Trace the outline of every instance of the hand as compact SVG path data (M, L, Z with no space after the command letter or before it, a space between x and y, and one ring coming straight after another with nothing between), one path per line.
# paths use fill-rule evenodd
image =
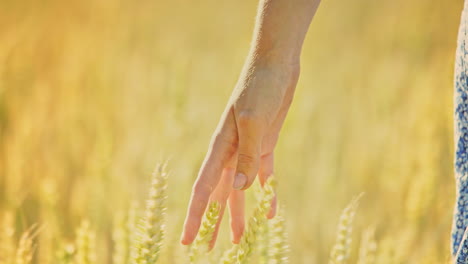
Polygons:
M232 243L239 243L244 229L244 190L251 186L257 174L262 185L269 176L273 174L274 148L277 142L280 130L292 101L294 92L299 75L299 59L295 60L291 63L282 63L263 62L258 59L249 59L229 101L216 130L212 137L210 145L197 179L193 187L192 194L181 242L186 245L192 243L198 232L204 212L209 202L218 201L221 206L220 215L210 247L214 246L226 204L229 201ZM276 212L276 196L267 217L272 218Z
M250 54L237 84L212 138L209 149L194 185L181 241L185 245L192 243L198 232L208 202L217 201L221 204L220 216L211 243L211 248L215 243L219 227L227 202L229 202L230 217L233 243L239 243L244 229L244 192L253 182L258 172L261 185L273 172L274 148L278 139L279 133L292 100L299 73L299 59L306 32L318 6L320 0L262 0L259 5ZM276 213L276 196L267 217L272 218Z

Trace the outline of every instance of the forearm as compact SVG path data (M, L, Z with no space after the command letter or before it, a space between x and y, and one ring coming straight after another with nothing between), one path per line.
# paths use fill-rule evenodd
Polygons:
M312 19L321 0L260 0L252 44L250 52L250 58L267 62L295 64L298 63L304 39Z

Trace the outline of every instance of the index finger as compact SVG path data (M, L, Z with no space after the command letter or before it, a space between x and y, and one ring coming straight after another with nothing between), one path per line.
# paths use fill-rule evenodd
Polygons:
M211 155L204 163L192 190L192 194L188 211L184 226L184 231L180 242L185 245L192 243L196 236L201 223L202 218L209 200L211 194L218 183L220 174L222 169L222 163L216 159L215 155Z
M181 240L181 243L185 245L191 244L197 235L203 215L205 211L211 194L218 183L223 169L226 164L235 152L236 149L235 144L237 137L236 131L231 120L232 119L231 112L228 112L220 132L216 133L213 139L208 152L192 190L192 194Z

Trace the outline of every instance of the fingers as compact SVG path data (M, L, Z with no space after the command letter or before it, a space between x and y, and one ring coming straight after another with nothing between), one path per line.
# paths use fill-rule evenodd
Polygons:
M234 142L237 135L233 133L235 125L234 119L232 112L228 112L220 130L213 139L210 148L203 164L201 168L197 179L194 185L186 219L184 226L184 230L181 239L181 243L185 245L191 244L197 235L201 222L204 213L210 196L218 184L223 168L232 157L235 151Z
M184 231L180 242L185 245L191 244L197 235L201 222L204 213L209 200L209 198L217 185L222 171L222 161L216 159L212 156L203 164L201 171L192 191L192 195L186 220L184 226Z
M245 200L244 191L236 190L232 190L232 191L229 197L229 205L230 219L231 233L232 243L237 244L239 243L245 228L245 216L244 210Z
M258 171L260 159L261 148L263 137L263 127L262 120L248 112L242 112L236 116L236 121L238 132L238 151L236 175L234 179L233 188L237 190L245 190L252 184Z
M196 182L193 189L187 216L185 221L183 235L182 233L181 243L185 245L191 244L195 238L198 232L201 222L202 217L205 211L210 195L217 183L213 182L213 180L205 180L201 179Z
M234 177L235 169L233 168L225 168L223 171L220 182L212 194L210 199L210 203L215 201L219 202L220 206L221 206L218 220L214 230L213 237L211 241L209 246L210 250L213 248L216 242L221 221L222 221L223 216L227 201L232 189L232 185Z
M273 175L274 161L274 153L272 152L270 153L265 155L261 157L260 162L260 166L258 174L261 185L263 186L266 181L269 177ZM271 208L267 215L268 220L269 219L273 218L276 214L277 208L277 196L275 192L275 195L273 199L271 204Z

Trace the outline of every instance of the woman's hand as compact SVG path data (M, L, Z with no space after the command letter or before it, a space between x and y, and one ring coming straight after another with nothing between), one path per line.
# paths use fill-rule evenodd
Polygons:
M279 63L265 62L252 60L245 68L215 132L212 137L210 146L193 188L191 200L181 242L185 244L190 244L196 236L208 202L217 201L221 204L220 215L211 245L214 245L225 208L228 200L233 243L238 243L244 229L244 190L251 186L257 174L262 185L273 172L274 148L278 139L279 133L291 103L299 74L299 60L289 63ZM272 218L276 211L276 197L267 217Z
M284 120L292 100L299 73L299 59L304 38L320 0L260 0L250 54L237 84L212 138L209 149L192 190L192 194L181 242L186 245L192 243L198 232L207 204L212 201L218 201L221 205L220 215L211 245L215 243L219 226L227 201L229 206L233 242L238 244L244 228L244 192L253 182L258 173L261 185L273 172L274 149ZM274 217L276 208L276 196L267 217Z

